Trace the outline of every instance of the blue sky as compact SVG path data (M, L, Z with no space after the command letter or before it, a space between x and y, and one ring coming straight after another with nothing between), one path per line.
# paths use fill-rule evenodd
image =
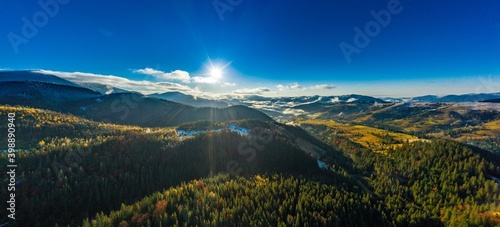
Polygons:
M354 93L378 96L409 96L425 94L500 92L500 2L494 0L464 1L455 2L440 0L435 1L325 0L277 0L273 1L253 0L220 0L198 1L180 0L110 1L40 0L49 5L48 9L34 1L3 1L0 5L2 24L0 28L0 69L43 69L74 80L98 82L100 77L111 76L122 77L126 82L113 84L122 88L135 89L148 93L175 90L202 95L231 94L256 94L268 96L291 95L332 95ZM355 27L370 39L357 44ZM346 57L341 47L343 43L357 50ZM138 81L148 85L169 84L154 90L140 87ZM380 15L385 26L372 15L372 11L381 15L390 15L390 19ZM37 31L23 32L27 20ZM220 68L220 75L210 68Z

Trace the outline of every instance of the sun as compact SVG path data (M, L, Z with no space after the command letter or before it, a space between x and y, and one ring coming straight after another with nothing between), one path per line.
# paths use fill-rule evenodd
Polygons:
M212 67L210 70L210 76L215 79L220 79L223 75L223 70L221 68L217 67Z
M204 64L206 68L205 75L212 79L214 81L218 81L223 78L226 73L228 73L227 69L226 69L232 62L233 61L227 62L223 60L214 60L208 57L208 61Z

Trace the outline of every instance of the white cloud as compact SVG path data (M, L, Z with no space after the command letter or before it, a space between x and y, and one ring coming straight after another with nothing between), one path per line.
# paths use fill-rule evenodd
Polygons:
M197 84L214 84L218 82L217 79L216 79L212 77L203 77L197 76L192 78L192 82L196 83Z
M169 73L162 71L150 68L146 68L142 69L137 69L132 71L132 72L147 75L149 75L159 79L166 80L174 80L181 81L185 83L189 83L191 79L191 78L188 72L180 70L176 70Z
M294 83L287 85L278 84L276 87L279 91L292 90L306 89L304 87L295 82L296 83Z
M184 83L207 84L218 84L222 87L236 86L236 84L228 83L223 83L216 78L212 77L208 77L198 76L191 77L189 73L185 71L180 70L176 70L171 72L170 73L150 68L140 69L132 70L132 72L152 76L160 80L179 81Z
M303 89L303 87L297 83L295 83L291 85L290 88L293 89Z
M280 84L275 87L278 88L279 91L282 91L287 90L288 86L287 86Z
M285 110L284 109L283 114L292 115L298 116L304 114L308 113L301 109L293 109L289 108Z
M276 85L276 87L279 91L296 90L330 90L336 87L326 84L313 85L308 87L305 87L295 82L287 85L280 84Z
M325 84L319 84L321 85L317 85L311 86L311 89L319 89L330 90L336 87L331 85Z
M225 87L233 87L238 86L234 83L226 83L228 82L224 83L220 86Z
M269 92L271 92L272 91L268 88L262 87L257 87L259 88L247 89L238 89L233 91L234 94L243 94L248 95L257 94L261 94Z
M76 83L97 83L111 86L131 91L136 91L144 94L159 93L171 91L179 91L188 93L193 94L200 93L200 91L191 88L187 86L176 83L168 82L162 82L140 81L132 80L125 78L117 76L111 75L103 75L90 73L76 72L62 72L46 70L36 70L35 72L53 75L63 78Z

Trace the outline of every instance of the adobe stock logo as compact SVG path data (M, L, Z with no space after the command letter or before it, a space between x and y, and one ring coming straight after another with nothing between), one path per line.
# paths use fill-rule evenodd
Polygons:
M351 63L352 60L351 57L353 53L360 54L362 49L367 47L371 43L371 38L375 38L380 34L382 27L386 27L390 24L392 19L392 15L400 14L403 10L399 0L390 0L387 5L387 9L381 10L378 13L371 9L370 13L374 19L365 24L364 31L360 28L356 26L354 30L356 33L353 39L354 46L348 43L344 42L340 42L340 48L347 62Z
M49 17L52 18L56 16L59 13L60 5L65 5L71 1L69 0L46 0L44 3L44 0L39 0L38 3L41 9L33 14L29 20L27 17L22 17L21 20L23 24L21 28L21 33L19 34L12 32L7 33L7 37L16 55L19 51L19 46L22 44L26 44L38 34L40 28L42 28L47 25L49 21Z
M218 0L214 0L212 3L214 8L216 12L219 17L220 21L224 21L224 14L229 11L230 12L232 12L234 9L236 7L242 3L244 1L242 0L222 0L224 1Z

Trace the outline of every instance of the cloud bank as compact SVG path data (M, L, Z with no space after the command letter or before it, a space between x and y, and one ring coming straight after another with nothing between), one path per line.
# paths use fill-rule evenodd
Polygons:
M150 68L146 68L142 69L136 69L131 71L134 73L141 74L151 76L159 80L168 81L176 81L181 82L186 84L190 83L199 84L219 84L224 87L228 84L220 81L216 78L208 76L191 76L188 72L180 70L175 70L171 72L167 72Z
M265 86L257 87L240 87L236 84L220 80L214 77L198 76L191 76L187 71L177 70L170 72L166 72L150 68L139 69L131 70L132 73L142 74L153 78L146 78L142 80L134 80L114 75L105 75L92 73L78 72L65 72L49 70L35 70L35 72L53 75L66 79L75 83L95 83L107 85L126 90L138 92L144 94L172 92L180 92L194 96L211 98L234 97L238 97L250 95L271 96L304 95L307 93L325 92L336 87L332 85L326 84L309 85L305 86L298 83L282 84L277 84L273 90Z
M154 82L142 80L142 81L131 80L126 78L121 77L112 75L105 75L89 73L77 72L63 72L47 70L35 70L35 72L46 74L53 75L63 78L76 83L97 83L111 86L131 91L136 91L145 94L157 93L161 93L171 91L177 91L187 93L196 94L200 93L200 91L181 84L169 82Z
M302 91L309 90L330 90L335 88L335 86L326 84L312 85L313 86L304 87L296 82L286 85L280 84L276 85L276 87L279 91L298 90L304 90Z
M142 69L137 69L132 71L132 72L146 75L152 76L158 79L165 80L172 80L181 81L185 83L189 83L191 79L191 78L188 72L180 70L176 70L169 73L154 69L150 68L146 68Z
M233 91L234 94L243 95L261 95L265 93L271 92L272 91L268 88L264 87L257 87L259 88L247 89L237 89Z

